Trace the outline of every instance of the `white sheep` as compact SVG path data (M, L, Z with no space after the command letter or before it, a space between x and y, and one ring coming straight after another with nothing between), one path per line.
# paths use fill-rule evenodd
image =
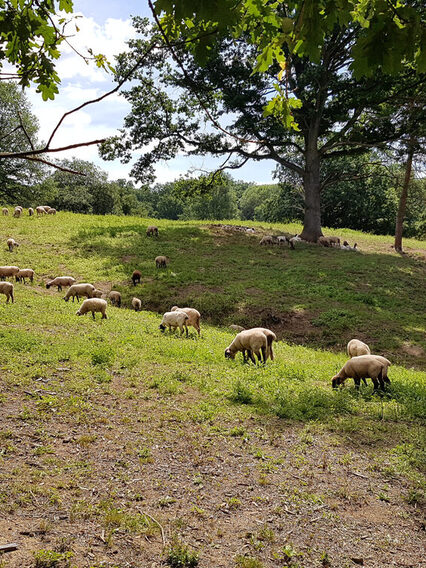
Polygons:
M37 206L36 209L37 216L41 216L46 214L46 212L43 206Z
M332 379L332 387L335 388L344 383L347 378L353 378L357 389L359 388L361 379L371 378L374 386L374 390L377 390L379 386L383 391L385 387L385 382L390 383L389 379L387 375L388 367L392 364L384 356L368 355L355 356L345 363L341 370Z
M15 266L0 266L0 280L2 280L5 278L9 277L13 278L19 271L19 267Z
M294 244L291 238L290 238L285 235L281 235L276 237L277 240L279 245L283 245L287 244L291 249L295 249Z
M9 215L9 211L8 208L4 207L2 209L2 214L3 216L7 216Z
M121 293L117 291L110 291L110 293L108 295L112 305L116 305L117 307L121 307Z
M274 359L274 355L272 346L273 342L277 340L275 333L270 330L266 328L262 328L258 327L260 328L252 328L247 331L260 331L264 333L266 335L267 339L267 347L268 345L266 360L269 356L273 361Z
M133 297L132 300L132 307L133 307L135 311L141 311L142 309L142 303L140 299L139 298Z
M52 208L48 208L50 209L46 212L50 215L56 215L57 212L56 209Z
M347 353L349 357L359 356L364 355L371 355L371 350L367 344L357 339L353 339L348 342L347 347Z
M22 212L22 207L18 206L16 208L15 206L13 217L19 218L21 216Z
M18 273L15 276L15 278L16 282L21 281L25 284L25 278L29 278L30 282L33 282L34 276L34 270L30 269L19 269Z
M331 236L327 237L323 236L320 236L317 241L317 243L325 247L331 247L335 246L339 248L340 248L340 238L335 236Z
M62 287L66 287L71 286L76 282L75 278L67 276L62 276L54 278L46 283L46 288L48 289L52 286L57 286L58 290L59 291L57 292L62 291Z
M166 268L169 261L169 259L165 256L158 256L155 258L156 268Z
M186 336L188 336L188 329L186 323L189 317L185 312L179 311L167 312L163 315L163 317L159 328L163 333L168 325L169 332L171 332L172 327L174 332L178 326L180 330L182 335L186 329Z
M245 328L239 325L235 324L231 324L230 326L229 324L229 328L235 331L239 332L245 330Z
M31 207L29 207L28 212L29 216L33 216L34 214L34 209Z
M277 238L277 237L270 235L265 235L261 240L259 243L261 245L271 245L276 244L278 243Z
M92 299L95 288L92 284L86 283L81 283L79 284L75 284L71 285L63 299L66 301L69 301L69 298L72 297L74 303L74 298L76 297L78 302L80 296L85 296Z
M254 364L256 362L254 358L253 353L257 356L259 362L262 362L262 356L263 358L263 363L266 363L268 348L268 339L264 332L259 330L244 330L237 334L233 341L225 350L225 357L228 358L234 359L236 355L240 350L243 354L244 361L246 361L246 351Z
M173 306L171 309L172 312L176 311L180 311L184 312L188 315L187 326L192 326L197 332L200 337L200 321L201 315L196 309L188 307L182 308L177 307L179 306Z
M7 238L7 245L10 253L14 251L14 248L19 247L19 243L16 242L13 238L9 238L8 240Z
M107 319L106 311L107 307L107 301L103 299L97 298L91 298L83 301L83 302L79 309L76 313L78 316L86 314L88 312L92 312L93 319L95 319L95 312L99 312L103 314L101 319Z
M97 298L101 298L103 293L101 290L95 289L93 293L92 297Z
M158 228L155 226L149 226L146 231L146 235L149 236L157 236L158 238Z
M9 299L11 298L13 304L14 302L14 294L13 296L14 287L12 283L8 282L0 282L0 293L6 295L6 303L9 303Z

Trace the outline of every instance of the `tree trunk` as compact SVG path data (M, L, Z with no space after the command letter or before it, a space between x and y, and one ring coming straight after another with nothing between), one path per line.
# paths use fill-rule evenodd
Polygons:
M394 247L397 252L401 253L403 252L402 245L403 224L405 216L408 193L408 188L410 183L412 170L412 164L414 152L414 141L411 136L409 143L408 153L405 171L404 181L400 198L397 216L396 220L395 237Z
M320 177L320 164L318 152L316 136L308 145L305 154L305 172L303 178L305 201L304 226L300 237L305 240L313 242L317 241L318 237L322 236L321 223L320 194L321 190Z

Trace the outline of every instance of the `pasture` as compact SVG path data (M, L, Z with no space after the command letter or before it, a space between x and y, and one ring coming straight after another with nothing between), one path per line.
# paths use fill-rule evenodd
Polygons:
M329 231L359 245L360 254L297 243L295 252L285 247L259 247L260 237L272 230L298 231L298 225L256 227L255 235L229 232L212 223L158 221L159 239L144 234L152 220L129 217L100 217L62 213L41 218L0 218L0 263L36 270L34 284L15 284L15 303L7 306L0 295L0 527L3 542L18 542L19 550L0 556L0 566L46 568L107 568L181 566L255 568L283 567L420 566L424 559L425 421L426 400L424 259L426 243L408 239L404 245L409 254L401 258L390 249L391 239L349 231ZM344 345L355 336L392 361L390 390L383 395L372 394L371 382L357 393L350 379L340 391L331 390L331 378L346 360ZM44 287L47 280L57 275L71 275L106 292L113 288L122 292L124 308L107 307L108 320L76 317L77 303L61 301L64 294ZM224 359L224 350L234 338L228 324L268 326L278 334L274 361L258 367ZM202 314L202 338L159 333L160 314L175 304L195 306ZM171 258L168 269L155 269L154 257L160 254ZM142 284L133 288L129 276L136 267L142 272ZM144 311L137 313L129 309L133 294L141 299ZM7 250L6 239L11 236L21 244L12 254Z

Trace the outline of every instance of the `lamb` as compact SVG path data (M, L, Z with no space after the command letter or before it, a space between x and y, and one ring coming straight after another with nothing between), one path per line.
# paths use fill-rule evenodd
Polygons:
M149 236L157 236L158 238L159 231L158 233L158 228L155 226L148 226L148 227L146 231L146 235Z
M187 307L183 308L179 308L178 306L173 306L171 309L172 312L178 311L182 311L188 315L187 325L194 327L200 337L200 321L201 315L196 309Z
M281 235L276 237L279 245L283 245L287 244L293 251L294 249L294 242L288 237L284 235Z
M21 281L25 284L25 278L29 278L30 282L33 282L34 274L34 270L30 269L19 269L18 273L15 276L15 278L16 282Z
M248 355L254 364L256 362L252 353L255 353L260 363L263 357L263 363L266 363L266 359L268 350L268 342L267 337L263 331L253 329L251 330L245 330L237 334L233 341L225 350L225 358L229 358L234 359L237 352L243 352L244 362L246 358L245 354L247 350Z
M375 391L380 387L383 391L385 387L385 382L390 383L389 379L387 375L388 367L392 364L383 356L371 355L366 355L356 356L347 361L340 371L332 379L332 387L335 388L344 383L347 378L353 378L357 389L359 388L361 379L372 378Z
M117 307L121 307L121 293L117 291L110 291L109 295L108 296L110 300L112 305L116 305Z
M51 215L56 215L57 212L56 209L52 208L48 208L50 209L46 212Z
M68 302L70 297L73 297L73 303L76 297L78 302L80 296L85 296L92 299L95 288L92 284L86 283L81 283L79 284L75 284L71 285L63 299Z
M57 277L52 280L48 281L46 284L46 288L49 289L51 285L56 286L57 286L58 290L58 292L61 291L63 286L65 287L72 286L76 282L75 278L67 276L60 276L62 277Z
M133 282L133 284L135 287L137 283L140 284L141 282L141 277L142 275L140 271L138 270L134 270L131 277Z
M0 282L0 293L6 295L6 303L9 303L9 299L11 298L13 304L14 302L14 294L13 296L14 287L12 283L8 282Z
M142 303L140 299L135 297L133 297L132 300L132 307L133 307L135 311L141 311L142 307Z
M2 209L2 214L3 216L7 216L9 215L9 211L8 208L4 207Z
M34 209L31 207L29 207L28 212L29 216L33 216L34 214Z
M37 216L41 216L45 214L46 214L46 212L44 208L45 207L39 206L37 206L36 209Z
M15 206L13 217L19 218L21 216L22 212L22 207L18 206L16 208Z
M78 316L86 314L88 312L92 312L93 319L95 319L95 312L99 312L103 314L101 319L107 319L106 311L107 307L107 301L103 299L97 298L91 298L83 301L83 302L79 309L76 313Z
M9 252L13 252L14 248L18 247L19 245L13 238L9 238L8 240L7 238L7 243L9 250Z
M174 332L178 326L181 331L181 336L186 329L186 336L188 336L187 320L189 319L189 315L182 311L172 311L164 313L160 326L159 324L159 329L164 333L167 325L170 333L172 328Z
M2 280L5 278L9 277L13 278L19 271L19 267L15 266L0 266L0 280Z
M156 268L166 268L169 261L169 259L165 256L158 256L155 258Z
M348 342L347 347L347 352L348 356L352 358L352 357L364 355L370 355L371 353L370 349L368 345L361 341L356 339L353 339Z
M359 249L357 248L357 244L356 242L352 248L347 241L344 241L343 245L340 246L341 249L350 251L354 251L359 252Z

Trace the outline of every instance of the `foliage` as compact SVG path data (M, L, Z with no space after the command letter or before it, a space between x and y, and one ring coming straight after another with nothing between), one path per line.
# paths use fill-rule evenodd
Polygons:
M165 563L172 568L193 568L197 567L199 563L198 554L192 551L184 544L180 542L176 540L170 545L166 551L165 556Z
M29 101L19 87L13 83L0 81L0 152L21 152L31 148L27 135L36 142L37 133L39 128L38 120L32 113ZM18 200L23 206L30 202L34 194L33 187L37 178L41 173L41 168L33 163L16 159L0 160L0 200L11 203Z

